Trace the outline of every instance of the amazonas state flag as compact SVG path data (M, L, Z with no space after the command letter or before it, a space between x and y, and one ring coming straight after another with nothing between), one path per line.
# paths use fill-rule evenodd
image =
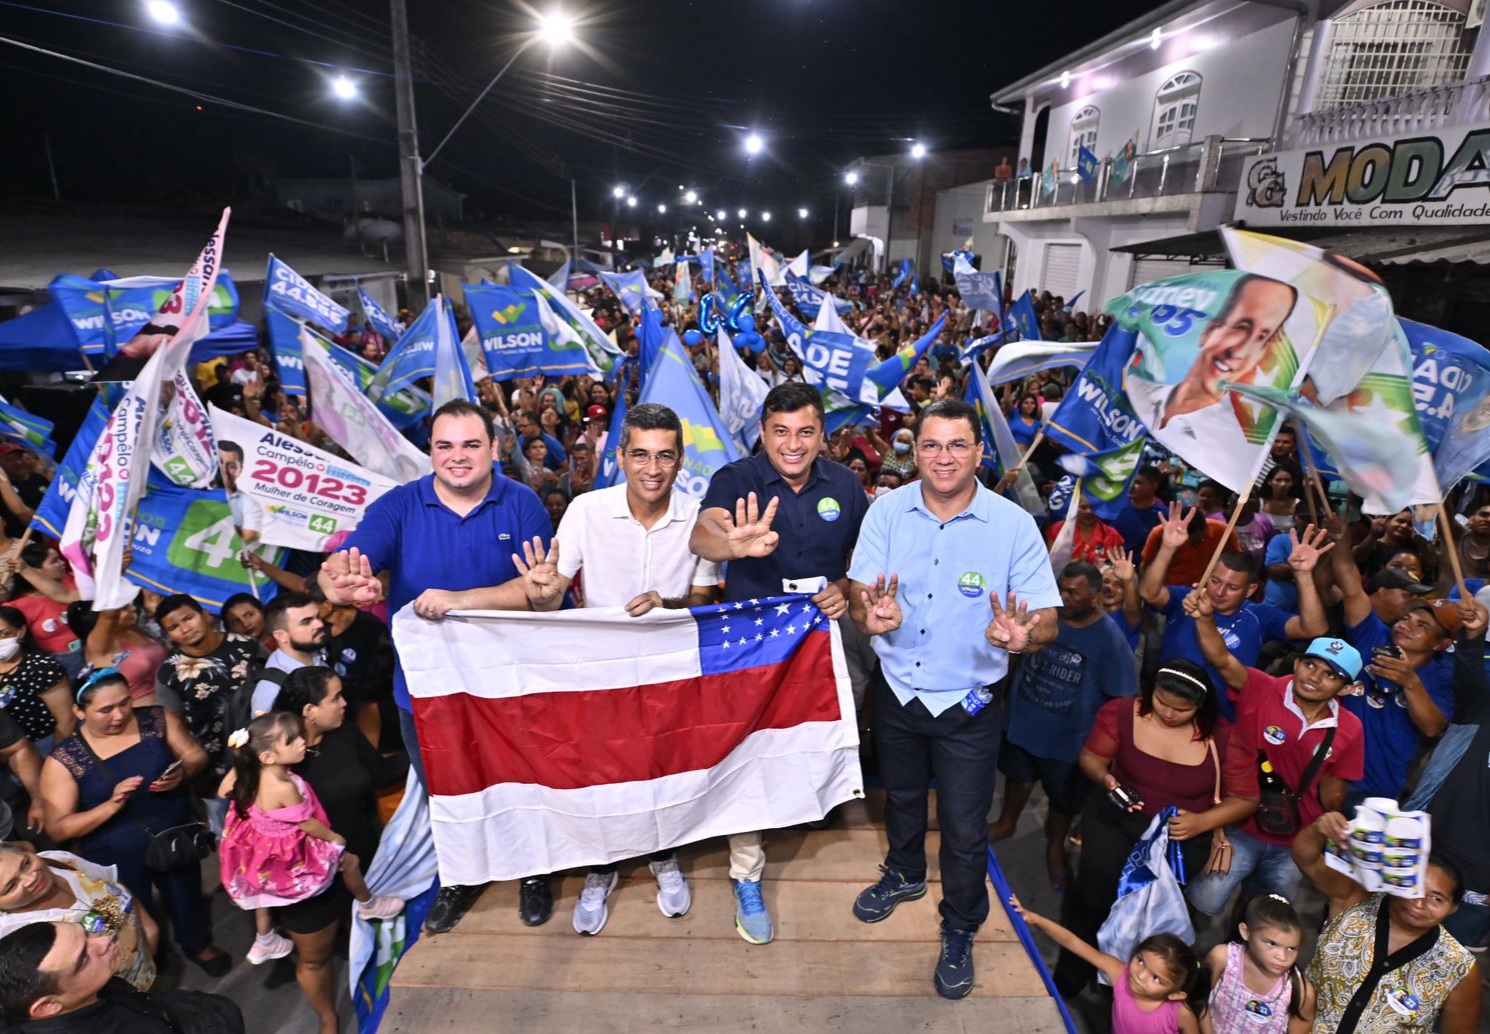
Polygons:
M394 639L411 691L430 795L430 810L442 885L477 885L639 857L714 836L788 826L821 818L833 805L863 794L854 710L838 628L804 597L795 596L675 610L656 609L637 619L617 607L556 612L465 612L438 622L422 620L407 606L393 620Z

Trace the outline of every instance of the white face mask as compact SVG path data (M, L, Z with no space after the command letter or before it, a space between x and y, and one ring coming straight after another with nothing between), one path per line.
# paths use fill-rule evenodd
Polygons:
M16 657L19 653L21 649L21 641L19 637L13 637L11 638L0 639L0 661L7 661Z
M895 452L904 454L910 450L910 443L903 440L898 440L893 443L893 446Z

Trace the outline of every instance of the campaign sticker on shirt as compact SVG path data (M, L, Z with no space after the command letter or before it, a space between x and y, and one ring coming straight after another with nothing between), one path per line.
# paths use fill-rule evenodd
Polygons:
M816 508L819 515L823 520L831 522L836 521L841 516L841 506L834 497L825 497L818 501Z
M357 660L357 653L354 648L348 647L341 650L341 658L344 662L353 663Z
M961 575L958 580L958 589L965 597L974 598L982 596L986 586L986 579L979 573L972 570Z
M1286 740L1286 733L1280 726L1274 725L1269 725L1264 730L1263 734L1266 741L1270 744L1275 746L1282 745Z
M1230 651L1235 652L1241 648L1241 639L1230 627L1220 631L1225 644Z
M1386 703L1386 699L1378 694L1367 694L1367 700L1368 706L1379 710L1384 708Z
M43 623L43 632L51 633L56 631L58 627L57 621L52 618L48 618Z
M1245 1012L1248 1019L1257 1025L1267 1025L1272 1021L1273 1013L1268 1003L1256 1000L1249 1000L1245 1006Z
M1420 1011L1422 1003L1420 999L1403 988L1399 987L1393 987L1388 990L1386 996L1389 1006L1400 1015L1407 1016L1414 1016Z

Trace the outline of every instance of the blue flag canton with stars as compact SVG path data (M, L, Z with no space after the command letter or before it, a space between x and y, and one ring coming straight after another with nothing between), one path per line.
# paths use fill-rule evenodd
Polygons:
M720 674L781 663L791 658L809 633L827 630L827 623L820 609L804 595L759 599L691 608L697 627L701 674Z

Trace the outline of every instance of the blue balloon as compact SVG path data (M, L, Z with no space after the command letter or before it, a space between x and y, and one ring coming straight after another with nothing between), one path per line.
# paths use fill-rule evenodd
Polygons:
M695 329L689 329L682 335L682 340L685 345L691 348L696 347L702 342L703 337L699 330Z
M730 329L738 332L744 330L740 323L741 319L749 314L753 299L749 294L741 293L731 307L726 323Z
M740 316L738 321L740 330L744 332L754 332L756 329L756 322L753 315L749 314L745 314Z
M742 331L734 339L737 346L747 348L752 352L758 354L764 349L765 340L761 335L753 331Z

